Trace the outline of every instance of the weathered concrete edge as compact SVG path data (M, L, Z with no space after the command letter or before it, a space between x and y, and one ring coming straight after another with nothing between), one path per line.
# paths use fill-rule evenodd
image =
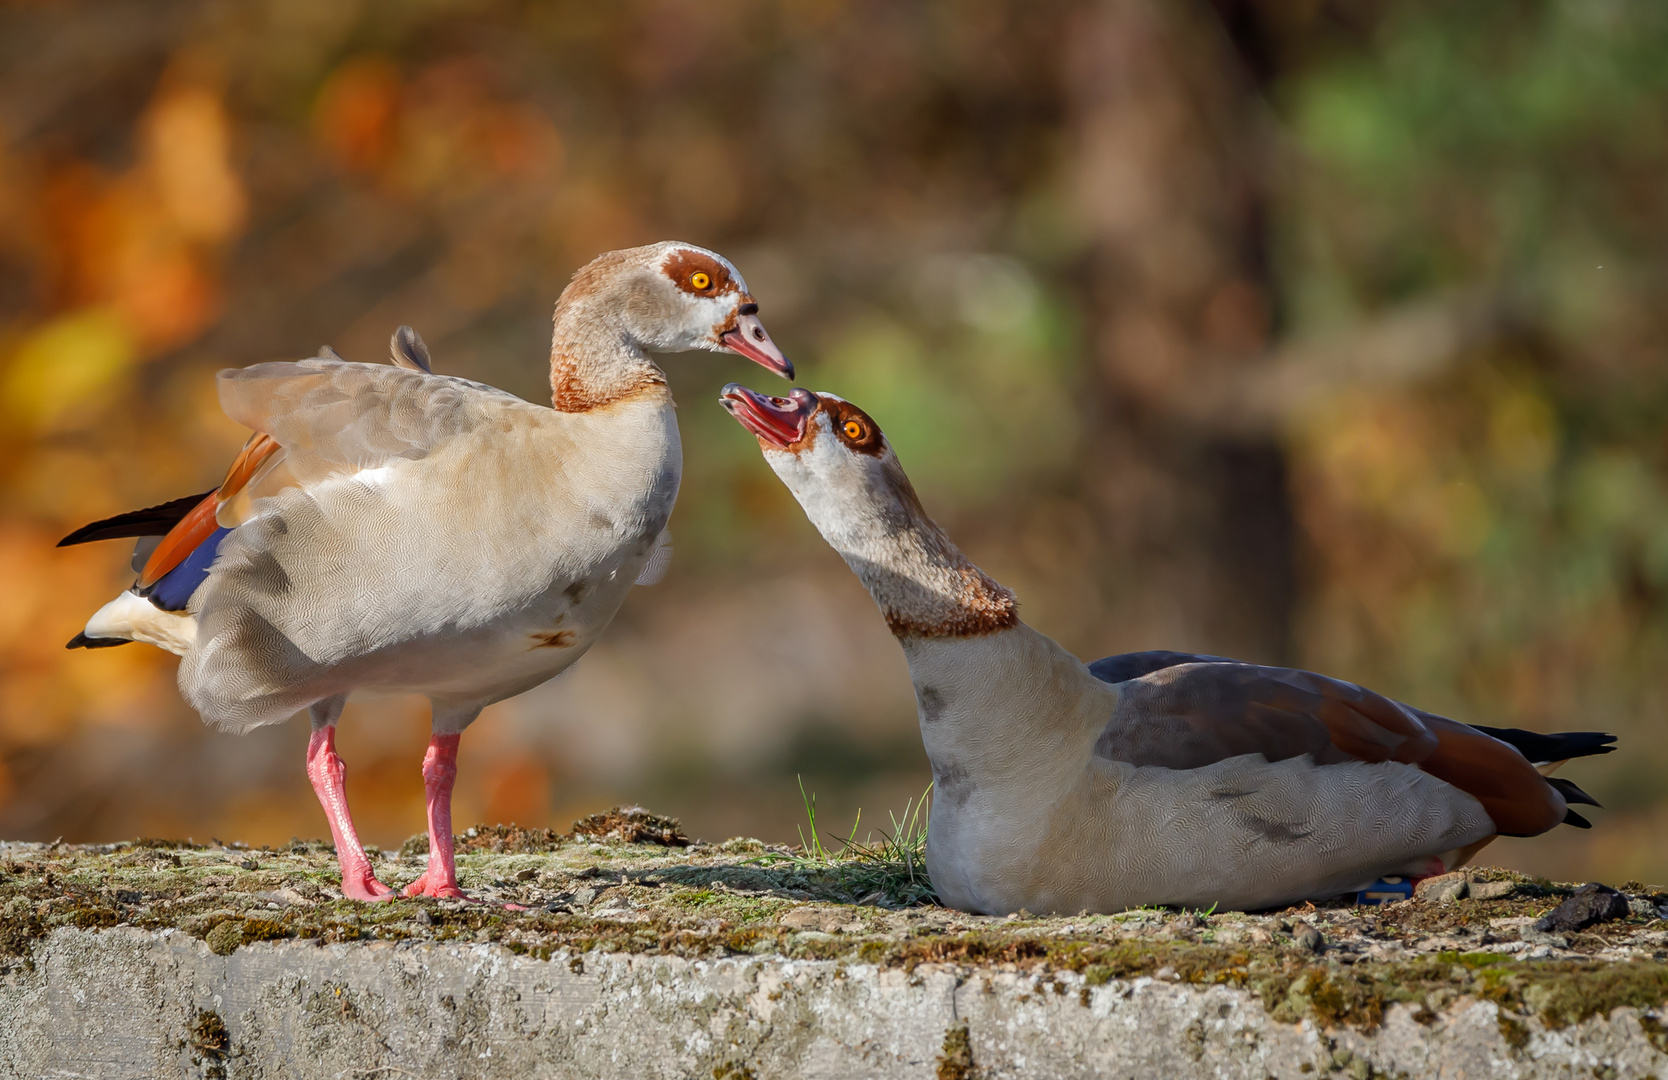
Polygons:
M0 977L0 1075L130 1077L197 1075L253 1078L430 1075L501 1077L937 1077L948 1034L966 1024L974 1071L946 1075L989 1077L1166 1076L1297 1080L1333 1071L1357 1075L1552 1077L1610 1067L1620 1076L1668 1076L1668 1015L1624 1008L1561 1030L1548 1030L1539 1020L1501 1016L1492 1003L1463 998L1421 1023L1408 1006L1396 1006L1371 1034L1276 1022L1250 991L1142 978L1092 986L1074 973L928 965L910 971L836 962L757 957L699 960L614 953L560 954L545 962L497 946L376 942L321 946L291 941L253 944L223 957L183 932L56 930Z

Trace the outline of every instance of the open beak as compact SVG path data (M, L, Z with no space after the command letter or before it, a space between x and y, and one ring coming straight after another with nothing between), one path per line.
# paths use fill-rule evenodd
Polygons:
M793 366L771 339L757 315L757 305L749 301L740 306L733 327L720 334L719 341L724 347L792 381L795 375Z
M720 402L738 422L762 441L778 449L784 449L803 438L810 416L816 411L818 400L812 393L801 388L792 389L787 397L768 397L736 383L730 383L722 389Z

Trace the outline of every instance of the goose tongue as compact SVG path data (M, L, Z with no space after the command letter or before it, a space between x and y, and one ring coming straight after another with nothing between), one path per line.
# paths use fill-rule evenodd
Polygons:
M749 303L742 305L741 313L736 317L734 326L721 334L719 339L723 346L790 380L794 378L795 372L792 364L773 342L756 313L756 305Z
M762 441L783 450L804 436L806 424L818 405L816 396L801 388L792 389L787 397L768 397L736 383L730 383L723 388L720 398L721 403L735 419Z

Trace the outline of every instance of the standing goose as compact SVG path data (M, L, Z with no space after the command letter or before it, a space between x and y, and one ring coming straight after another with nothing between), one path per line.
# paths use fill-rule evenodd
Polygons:
M1312 673L1181 653L1150 652L1111 657L1086 665L1019 620L1013 594L976 568L928 517L880 429L864 411L834 396L798 390L777 399L731 384L721 402L757 438L767 461L875 599L907 658L936 789L925 856L930 879L945 904L979 913L1111 911L1149 904L1261 909L1358 890L1384 875L1423 876L1454 869L1497 835L1534 836L1563 823L1587 827L1568 803L1594 803L1574 783L1545 777L1531 764L1607 752L1614 737L1595 733L1549 735L1469 726L1408 707L1357 686Z
M553 407L536 405L481 383L429 373L427 351L413 333L394 335L395 366L348 363L332 356L221 371L217 385L225 413L255 431L218 490L88 525L62 542L141 536L138 582L94 615L70 648L148 642L180 655L180 692L206 721L241 733L309 709L313 726L306 767L334 835L346 897L369 900L392 894L375 876L351 820L333 733L349 693L359 689L423 694L432 702L432 736L423 765L430 846L428 866L406 895L461 897L453 860L450 802L460 734L486 706L546 682L576 661L606 628L662 537L680 483L681 450L671 394L650 352L732 351L790 378L793 368L767 336L742 276L716 252L671 242L605 254L578 271L556 303L550 365Z

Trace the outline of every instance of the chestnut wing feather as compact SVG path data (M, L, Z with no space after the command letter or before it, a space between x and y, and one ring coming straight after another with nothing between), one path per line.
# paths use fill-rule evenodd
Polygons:
M1096 756L1129 764L1193 770L1236 756L1258 753L1272 762L1307 754L1320 766L1352 761L1411 764L1478 799L1503 835L1535 835L1559 824L1568 810L1563 798L1513 746L1461 723L1410 708L1354 684L1305 671L1231 662L1196 662L1190 658L1117 683L1123 692L1116 712L1096 742Z
M1197 768L1235 756L1256 753L1273 762L1310 753L1320 764L1346 760L1418 762L1435 749L1437 741L1421 721L1395 702L1355 685L1304 671L1230 662L1187 662L1166 666L1118 684L1123 693L1116 713L1097 741L1096 755L1133 764L1178 769Z

